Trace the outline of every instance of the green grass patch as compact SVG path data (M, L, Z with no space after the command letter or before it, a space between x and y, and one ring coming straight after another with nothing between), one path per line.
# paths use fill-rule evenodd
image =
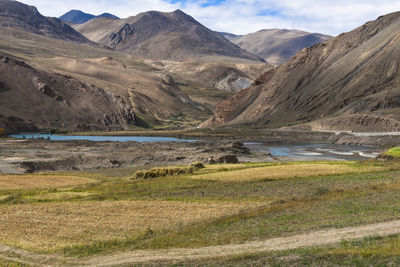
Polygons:
M395 157L400 157L400 147L397 147L389 149L386 153L385 151L385 155L387 155Z

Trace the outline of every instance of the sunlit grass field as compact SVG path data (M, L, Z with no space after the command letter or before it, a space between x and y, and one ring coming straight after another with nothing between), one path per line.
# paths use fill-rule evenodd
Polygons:
M300 164L294 165L288 165L270 166L253 168L249 169L250 168L225 172L221 173L222 172L194 175L190 177L194 179L215 180L229 182L238 182L271 179L298 178L323 175L330 175L352 173L360 173L386 170L384 167L374 166L360 166L354 163L342 164L332 164L327 163L313 164L308 163Z
M386 152L384 153L387 155L395 157L400 157L400 147L397 147L390 149Z
M96 182L96 180L85 177L55 174L28 174L26 175L0 175L0 190L7 190L30 189L37 189L58 188L63 187L74 186Z
M135 169L117 169L104 171L38 174L15 176L27 180L15 186L14 176L1 175L0 179L6 186L0 188L0 243L42 253L54 253L73 257L138 249L184 248L231 244L293 235L327 229L361 225L400 219L400 164L396 162L367 161L363 162L314 162L264 163L209 165L191 174L147 179L132 179ZM367 251L362 245L351 245L351 249L340 244L336 246L278 253L268 253L230 258L222 257L215 262L221 265L230 265L234 262L252 265L264 260L271 263L290 264L280 256L295 255L299 265L310 255L314 255L312 263L326 262L343 254L351 258L358 252ZM400 255L397 237L392 237L389 241L379 239L374 246L390 246L390 255ZM387 249L375 248L376 255L386 255ZM208 265L208 261L181 263ZM320 260L312 251L320 251L318 255L324 255ZM59 183L65 179L69 183Z

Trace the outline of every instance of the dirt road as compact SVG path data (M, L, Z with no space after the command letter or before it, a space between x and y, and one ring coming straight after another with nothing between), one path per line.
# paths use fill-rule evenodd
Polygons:
M106 266L154 261L165 261L172 260L176 261L185 260L192 260L197 259L248 253L256 252L285 250L338 243L343 240L357 239L373 235L385 236L400 233L400 220L356 227L352 227L340 229L332 229L320 231L288 237L270 239L262 241L249 242L241 244L237 244L189 249L173 249L153 251L136 251L117 254L110 256L101 256L88 259L86 263L92 266Z
M306 234L297 235L289 237L275 238L261 241L257 241L237 244L187 249L143 250L106 255L94 256L81 259L65 258L60 256L44 255L37 255L9 247L0 245L0 258L17 261L26 264L38 266L55 266L70 265L93 266L109 266L159 261L181 261L232 255L237 255L247 253L269 251L275 251L292 249L315 246L334 244L344 240L358 239L374 235L386 236L400 233L400 220L395 221L386 222L362 226L318 231Z

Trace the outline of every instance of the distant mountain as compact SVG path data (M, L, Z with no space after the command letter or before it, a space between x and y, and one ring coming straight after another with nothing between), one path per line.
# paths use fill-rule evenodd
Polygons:
M62 21L77 24L81 24L86 22L94 18L104 17L114 19L119 19L118 17L109 13L104 13L100 15L96 16L91 14L85 13L79 10L72 10L58 18Z
M271 30L263 30L243 36L234 35L226 33L221 33L222 35L235 44L244 49L263 58L271 64L280 65L286 62L299 51L303 49L332 38L332 36L295 30L269 29Z
M89 40L62 21L56 18L45 17L41 15L35 7L26 5L16 1L4 0L0 0L0 27L5 28L13 28L25 31L58 39L80 42L90 42Z
M256 61L263 61L261 58L246 51L233 44L220 35L210 30L182 11L177 10L170 13L165 13L154 11L142 13L136 16L121 20L113 20L105 18L98 18L92 19L83 24L75 25L74 28L91 40L118 51L128 53L147 58L184 61L196 59L200 59L204 60L225 57L237 58Z
M244 36L242 35L236 35L231 33L223 32L218 32L216 33L220 34L226 38L230 39L231 38L238 38Z
M233 97L223 102L217 107L214 115L204 126L216 125L253 124L274 127L301 124L316 130L392 131L400 131L400 12L383 16L348 33L342 34L335 38L303 50L298 53L287 63L264 74L249 88L242 91Z

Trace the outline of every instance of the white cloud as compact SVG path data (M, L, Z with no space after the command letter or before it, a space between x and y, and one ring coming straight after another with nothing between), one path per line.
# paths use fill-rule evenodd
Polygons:
M113 13L121 17L127 17L149 10L170 11L180 8L211 29L239 34L244 34L262 29L273 28L280 28L297 29L334 35L351 30L370 20L374 20L381 15L400 10L400 0L380 0L378 4L376 0L333 0L329 1L313 0L226 0L217 5L203 6L210 1L196 0L190 0L178 2L174 4L166 0L137 0L133 1L127 0L65 0L61 1L47 0L22 0L22 2L36 6L42 14L50 16L59 16L72 9L77 9L94 14L99 14L105 12Z

